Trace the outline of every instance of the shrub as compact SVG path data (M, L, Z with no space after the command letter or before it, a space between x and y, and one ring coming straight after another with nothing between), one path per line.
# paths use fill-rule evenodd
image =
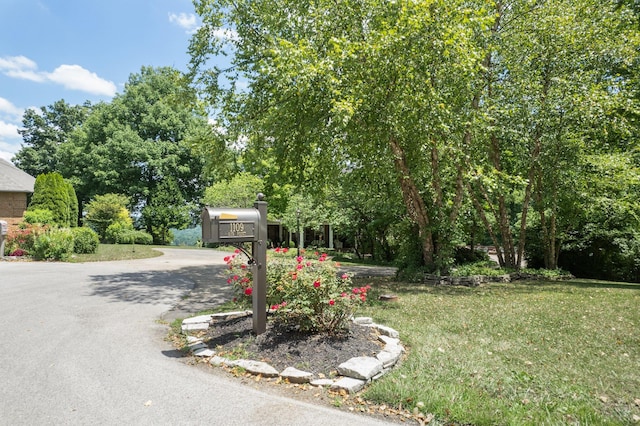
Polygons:
M38 175L35 182L33 195L28 210L43 209L51 211L54 223L60 226L65 227L69 226L73 200L70 199L71 192L75 193L69 183L65 182L62 176L56 172L49 173Z
M59 260L64 261L68 259L73 252L74 242L73 236L70 230L66 229L51 229L37 237L34 242L33 253L34 257L39 260Z
M53 213L50 211L52 210L36 208L31 210L25 211L23 219L25 223L32 224L37 224L50 225L55 224Z
M5 244L5 254L11 254L20 249L22 251L23 255L32 253L35 241L37 237L47 231L48 227L49 226L37 224L31 224L24 222L20 224L20 229L12 229L7 236Z
M108 242L118 244L132 244L149 245L153 244L153 237L146 232L133 229L132 225L122 222L115 222L106 229L105 236L105 240Z
M317 332L331 334L339 333L347 329L350 320L358 306L366 301L368 286L352 288L351 278L348 274L337 275L337 264L329 260L325 253L314 259L306 259L301 256L293 258L286 256L288 249L278 249L272 251L267 266L267 301L274 313L274 320L303 332ZM233 285L241 300L252 296L252 277L251 268L240 260L239 250L234 254L225 258L229 266L228 273L228 283Z
M81 227L77 228L72 228L71 232L73 236L74 242L73 252L79 254L86 254L95 253L99 244L99 237L97 233L90 228L86 227Z
M129 226L132 230L132 221L126 206L129 200L125 195L112 194L99 195L95 196L86 206L86 214L84 219L86 224L96 231L103 240L109 240L106 234L107 228L113 224L119 222Z

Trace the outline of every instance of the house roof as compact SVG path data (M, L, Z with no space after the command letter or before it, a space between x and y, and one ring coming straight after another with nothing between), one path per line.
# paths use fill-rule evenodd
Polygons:
M19 192L32 193L34 189L35 178L17 168L12 164L4 159L0 158L0 192Z

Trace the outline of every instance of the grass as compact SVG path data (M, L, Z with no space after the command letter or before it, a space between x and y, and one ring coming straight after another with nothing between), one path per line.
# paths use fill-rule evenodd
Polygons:
M433 287L381 281L375 287L378 292L398 294L399 302L377 303L360 313L398 330L402 341L409 349L407 359L381 380L374 381L362 396L372 401L412 409L417 406L425 413L433 413L440 421L479 425L604 424L631 424L640 418L640 285L573 280L566 282L526 282L487 285L475 288Z
M92 254L75 254L69 261L73 263L107 261L140 259L156 257L163 254L159 251L153 249L153 246L141 245L109 244L99 244L96 253Z

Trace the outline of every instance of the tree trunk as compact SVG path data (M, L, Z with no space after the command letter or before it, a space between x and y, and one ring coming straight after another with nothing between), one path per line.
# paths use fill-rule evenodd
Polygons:
M390 137L389 142L394 158L394 164L398 174L403 198L408 213L413 222L417 224L420 238L423 250L423 260L426 266L431 266L434 264L434 248L433 235L430 226L430 219L424 202L411 175L406 159L404 151L395 137Z

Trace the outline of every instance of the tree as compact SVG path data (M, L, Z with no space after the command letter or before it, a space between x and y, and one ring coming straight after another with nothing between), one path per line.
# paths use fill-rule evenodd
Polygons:
M109 193L102 195L96 195L86 206L85 223L97 232L101 240L105 239L107 228L115 223L121 223L126 227L131 227L132 221L127 207L129 200L127 196L120 194Z
M206 189L202 200L203 204L216 207L239 208L247 208L252 207L256 199L257 194L264 191L264 184L262 179L247 172L243 172L236 175L231 179L223 181L218 181Z
M13 161L21 169L33 176L41 174L59 171L57 151L60 145L67 140L71 132L83 123L92 108L89 102L82 105L70 105L62 99L47 107L41 107L39 111L27 108L22 121L24 128L19 131L23 138L23 146L16 154Z
M60 174L56 172L37 175L34 187L34 192L28 210L32 211L37 210L49 210L52 214L54 223L62 227L75 226L76 220L77 204L75 197L75 192L70 184L64 180Z
M476 92L473 76L481 71L485 43L480 36L491 19L483 1L380 2L376 1L315 2L311 4L282 1L197 1L196 8L204 23L191 42L192 72L206 88L210 99L222 110L232 138L247 134L250 150L273 153L284 173L296 182L326 182L352 167L375 170L382 161L393 165L407 213L418 229L422 243L424 262L432 268L446 268L450 257L451 223L455 223L462 198L463 161ZM206 68L206 58L226 52L233 52L233 66L226 71ZM232 27L238 35L224 39L211 36ZM236 90L235 81L248 80L249 90ZM230 90L218 84L218 78L232 81Z
M194 91L188 88L182 74L173 68L151 68L143 67L140 73L131 75L123 93L116 96L111 103L102 103L95 106L91 114L59 149L60 169L76 183L80 200L84 203L96 195L111 193L120 193L129 197L133 212L142 212L146 206L159 206L154 199L157 195L166 203L166 207L181 210L185 204L195 206L200 199L207 181L203 174L204 160L191 150L197 141L212 135L211 128L199 106ZM181 197L172 199L164 197L162 185L167 182L179 190ZM150 234L154 227L166 228L156 221L162 216L146 214L143 218L157 218L143 224Z
M627 103L628 94L623 81L613 78L611 64L637 55L634 51L639 39L612 12L614 4L588 0L576 1L555 0L533 3L524 1L496 2L496 19L493 29L492 49L487 55L482 107L486 121L476 154L472 180L468 184L469 194L495 245L502 248L498 253L500 265L518 268L524 253L527 225L531 210L535 210L538 229L541 233L546 268L556 268L563 232L573 227L571 211L575 209L575 188L579 185L581 156L596 149L591 135L596 128L603 128L603 112Z
M144 223L151 226L152 233L155 243L165 245L171 243L173 236L171 235L170 228L183 229L190 223L190 207L186 202L175 180L166 177L158 186L151 202L142 209L142 216Z

